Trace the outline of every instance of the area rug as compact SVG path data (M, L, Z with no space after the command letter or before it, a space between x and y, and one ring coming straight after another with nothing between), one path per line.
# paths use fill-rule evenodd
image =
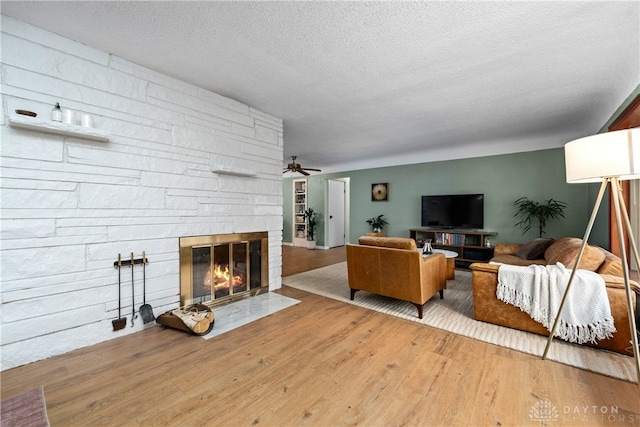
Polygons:
M547 342L547 337L474 320L473 313L471 272L457 271L455 280L447 282L447 287L444 292L444 299L439 299L438 293L424 305L423 319L417 318L417 310L413 304L363 291L357 292L354 301L350 301L346 262L341 263L283 278L283 285L398 317L489 343L541 357ZM554 338L546 358L568 365L631 382L637 382L633 358L615 353L569 343Z
M50 426L47 414L43 388L39 387L29 391L0 402L0 427L17 427L22 426L39 427Z
M237 328L296 304L301 301L271 292L267 292L259 295L245 298L220 307L214 308L215 320L214 326L210 333L201 337L206 340L230 331Z

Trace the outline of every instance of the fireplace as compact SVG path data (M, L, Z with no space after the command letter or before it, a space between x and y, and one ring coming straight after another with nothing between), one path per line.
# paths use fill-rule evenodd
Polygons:
M201 303L212 306L240 297L261 292L268 289L269 270L268 265L268 232L253 232L203 236L183 237L179 239L180 251L180 300L181 306L197 303Z

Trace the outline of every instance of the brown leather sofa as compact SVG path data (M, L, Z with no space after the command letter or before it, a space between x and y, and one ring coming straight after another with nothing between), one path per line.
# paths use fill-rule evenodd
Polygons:
M441 299L446 285L446 258L441 254L434 254L424 257L417 249L415 241L411 238L379 237L362 236L359 240L359 245L348 244L346 248L349 286L351 290L351 300L353 300L356 292L362 290L413 303L418 311L418 317L422 318L424 304L435 294L439 291Z
M592 346L617 352L623 354L633 356L627 304L622 273L622 264L620 258L601 248L587 245L579 268L597 272L604 278L616 330L612 338L600 341L596 344L586 344ZM546 336L550 335L547 329L517 307L499 300L496 295L497 289L499 264L477 263L471 265L472 272L474 319ZM573 268L582 240L577 238L563 238L550 242L541 252L538 246L538 253L534 253L532 259L528 259L532 253L522 244L499 244L495 246L493 262L526 266L532 264L551 265L561 262L568 268ZM632 281L634 291L640 293L639 285ZM633 307L637 306L635 293L632 297ZM526 244L535 246L536 241ZM540 253L540 258L533 258ZM639 313L636 308L636 318Z

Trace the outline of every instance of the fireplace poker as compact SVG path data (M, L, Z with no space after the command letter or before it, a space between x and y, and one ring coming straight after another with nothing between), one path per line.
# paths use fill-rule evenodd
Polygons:
M119 252L117 261L118 275L118 318L112 321L113 326L113 330L116 331L122 329L126 326L126 317L122 318L121 315L121 268L122 266L121 255Z
M154 321L155 319L152 308L149 304L146 303L146 265L147 261L145 251L142 252L143 276L143 304L140 308L139 311L141 315L144 324Z
M134 269L135 261L133 252L131 252L131 266L132 288L132 316L131 327L134 327L134 320L137 316L135 313L135 294L134 273Z

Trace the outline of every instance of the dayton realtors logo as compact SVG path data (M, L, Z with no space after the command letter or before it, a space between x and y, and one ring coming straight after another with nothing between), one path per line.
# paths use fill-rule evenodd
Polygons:
M541 422L544 424L547 423L557 421L560 417L557 407L553 403L548 400L539 400L531 407L529 413L529 417L532 421Z
M560 420L564 422L576 422L583 424L590 422L598 423L600 425L603 423L629 423L633 426L640 421L640 417L632 413L620 414L617 406L578 405L572 406L566 405L561 408L561 412L550 400L539 400L531 406L529 413L530 420L536 422L540 422L544 425Z

